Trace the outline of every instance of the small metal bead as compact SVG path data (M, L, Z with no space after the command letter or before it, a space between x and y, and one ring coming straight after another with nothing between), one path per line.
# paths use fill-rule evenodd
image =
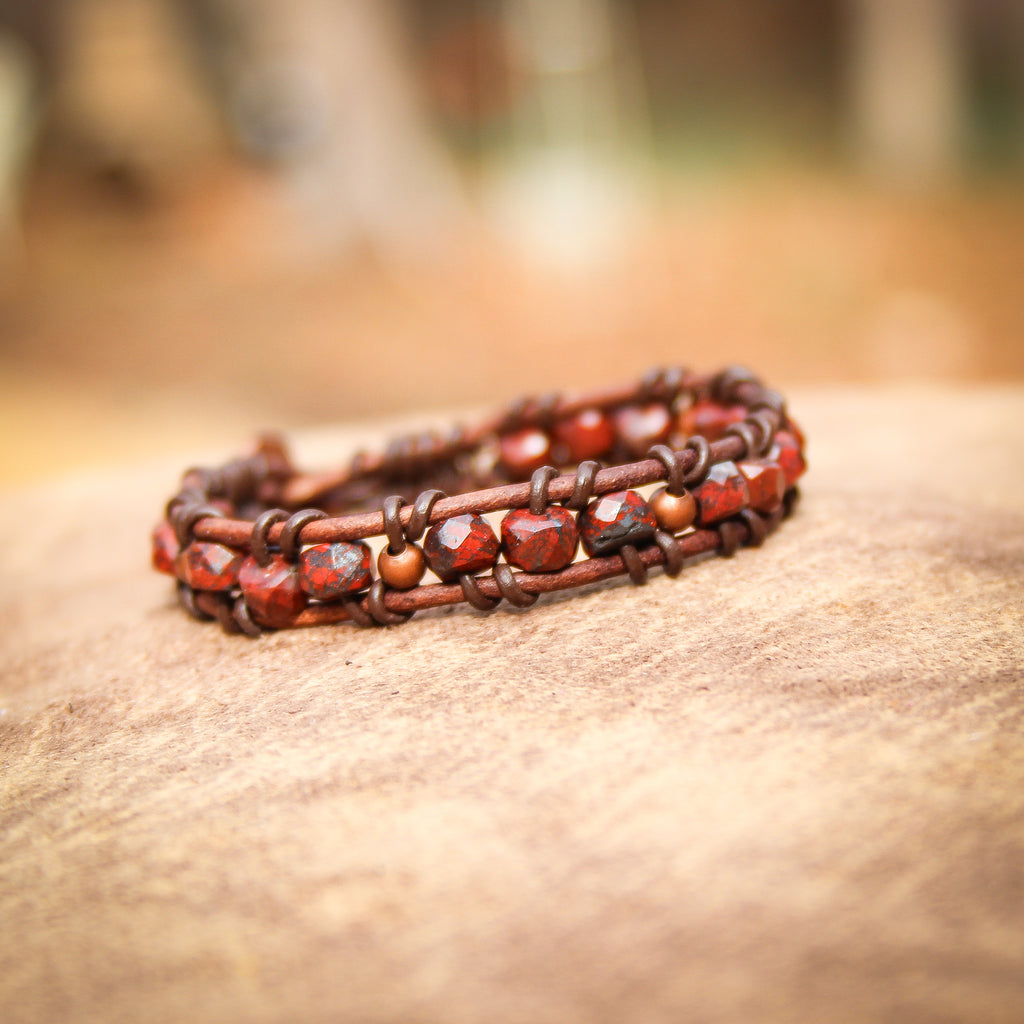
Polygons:
M677 533L689 527L694 523L697 512L697 502L690 492L684 490L682 494L676 495L671 494L663 486L653 494L649 502L660 527L670 533Z
M385 546L378 556L378 571L381 579L390 587L401 590L411 589L419 583L425 571L426 562L423 550L417 545L409 543L399 554L391 554Z

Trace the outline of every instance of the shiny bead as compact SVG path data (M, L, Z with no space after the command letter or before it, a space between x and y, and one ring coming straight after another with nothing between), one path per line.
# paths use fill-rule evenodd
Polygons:
M195 590L210 591L225 591L233 589L237 585L239 569L245 557L242 553L224 545L211 542L193 541L179 553L175 563L176 572L179 578Z
M775 443L769 453L768 457L780 465L786 481L787 488L793 486L806 470L806 462L800 445L794 435L787 431L780 431L776 434Z
M691 526L696 518L697 510L696 500L690 492L685 490L679 495L673 495L664 487L656 491L650 499L650 507L662 529L670 533L677 533Z
M180 548L173 527L165 520L156 527L152 534L152 565L157 571L175 576L175 560L180 552Z
M580 514L577 527L584 549L590 555L601 555L616 551L626 544L641 546L652 539L658 526L657 520L646 501L635 491L627 490L611 493L595 499Z
M575 517L566 509L553 505L537 516L524 509L510 511L501 522L501 540L506 559L511 565L529 572L543 572L559 570L571 562L578 546L578 536Z
M476 514L465 514L452 517L431 527L426 535L423 545L429 567L443 580L450 581L465 573L474 573L492 566L496 561L499 550L499 542L490 526L484 518Z
M248 557L241 564L238 577L240 586L250 613L254 620L261 625L271 627L283 627L291 624L291 620L308 604L308 598L301 588L297 566L287 561L280 555L274 555L267 566L261 566L253 555Z
M700 435L711 442L721 439L728 427L743 420L748 414L747 409L742 405L723 406L708 400L698 400L681 414L679 424L681 432L688 436Z
M610 418L598 409L586 409L555 423L553 430L555 440L565 448L565 464L572 464L606 455L613 446L615 439L615 431Z
M499 436L499 461L511 477L526 478L535 470L549 463L551 456L551 440L545 432L535 427L528 427Z
M378 572L382 580L390 587L401 590L411 589L419 583L426 569L426 560L423 550L417 545L408 543L400 553L392 554L386 546L378 556Z
M303 549L299 558L299 579L302 589L313 598L324 601L329 601L366 588L372 583L370 548L364 543L339 542L313 545Z
M630 454L637 457L643 456L652 445L665 442L671 434L673 426L673 419L668 407L662 403L652 403L642 406L626 406L617 410L614 416L615 429L619 440Z
M748 459L738 463L737 468L746 480L749 497L750 507L756 511L768 513L773 511L781 505L786 489L785 477L779 464L769 459Z
M716 522L736 514L749 505L749 497L746 481L734 462L726 461L712 466L704 482L695 488L693 493L698 505L698 519L701 524L705 525Z

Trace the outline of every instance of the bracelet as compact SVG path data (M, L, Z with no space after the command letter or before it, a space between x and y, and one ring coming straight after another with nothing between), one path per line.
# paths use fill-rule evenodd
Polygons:
M176 578L180 604L195 618L218 620L226 630L256 636L265 630L353 621L362 626L398 624L418 610L463 602L487 611L502 601L529 607L540 595L624 575L641 585L656 565L675 577L690 558L714 552L730 557L742 545L758 546L794 507L797 481L806 469L803 434L786 413L784 399L745 369L731 367L708 377L677 369L651 371L636 385L575 397L552 395L518 401L503 413L473 428L399 438L378 454L359 453L341 470L308 475L295 470L279 437L264 437L251 454L215 469L189 469L153 533L152 566ZM370 537L385 539L373 570ZM484 515L504 511L497 534ZM636 489L663 482L647 499ZM440 582L422 582L428 569Z

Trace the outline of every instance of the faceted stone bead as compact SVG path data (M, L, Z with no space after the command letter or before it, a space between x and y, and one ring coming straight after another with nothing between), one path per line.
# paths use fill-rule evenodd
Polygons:
M759 512L772 512L781 505L786 489L785 477L779 464L769 459L748 459L737 464L737 468L746 480L751 508Z
M628 490L611 493L595 499L580 514L577 525L581 541L586 552L590 555L601 555L616 551L626 544L641 546L652 539L658 526L657 521L646 501L635 491Z
M799 443L794 435L787 431L779 431L776 435L775 443L767 456L779 464L785 477L787 488L792 487L806 470L806 462Z
M549 463L551 455L551 440L545 432L535 427L528 427L499 436L499 456L501 463L509 474L516 478L527 478L535 470Z
M487 521L478 514L462 514L436 524L428 530L423 543L423 548L429 567L443 580L450 581L465 573L474 573L492 566L496 561L499 551L499 542Z
M693 493L698 505L698 520L703 526L735 515L749 505L749 497L746 480L733 461L726 461L712 466L704 482L695 488Z
M610 418L598 409L587 409L559 421L553 427L554 438L565 448L565 462L571 464L603 456L609 452L615 442L615 431Z
M239 570L239 583L252 617L261 625L272 627L287 626L292 618L306 606L308 599L301 587L298 568L279 555L274 555L267 566L261 566L253 556L246 557Z
M721 439L728 427L743 420L747 415L747 410L743 405L723 406L708 400L698 400L680 415L680 430L688 436L699 435L712 442Z
M618 438L631 455L638 457L643 456L652 445L665 442L672 432L673 422L672 416L667 406L662 403L652 403L642 406L626 406L616 411L614 418L615 427Z
M224 591L233 589L238 584L238 573L245 556L240 552L221 544L210 542L193 541L179 553L175 563L176 572L179 578L195 590L210 591Z
M165 520L154 529L152 536L152 565L155 570L175 576L175 561L179 553L180 549L173 527Z
M299 581L302 588L311 597L324 601L329 601L368 587L372 581L370 548L364 543L337 542L313 545L303 549L299 558Z
M507 560L511 565L529 572L543 572L559 570L571 562L578 546L578 536L575 518L569 510L552 505L542 513L535 515L524 509L510 511L504 518L501 525L502 546Z

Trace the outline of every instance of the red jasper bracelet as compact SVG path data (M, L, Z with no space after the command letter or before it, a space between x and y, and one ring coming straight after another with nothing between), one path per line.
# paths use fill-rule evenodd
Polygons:
M189 469L153 535L153 566L177 578L180 603L198 619L218 619L226 630L258 635L264 630L352 621L362 626L398 624L417 610L465 601L487 611L503 600L525 608L540 595L626 574L639 585L655 565L675 576L690 558L715 551L731 556L741 544L759 545L792 508L805 465L802 434L787 414L783 398L746 370L732 367L710 377L678 369L652 371L636 385L583 396L526 399L478 427L399 438L378 455L359 453L342 470L310 475L295 470L278 438L264 438L253 454L216 469ZM366 540L385 537L375 562ZM663 485L646 499L636 489L661 481ZM504 511L497 534L484 516ZM429 571L439 582L422 582Z

